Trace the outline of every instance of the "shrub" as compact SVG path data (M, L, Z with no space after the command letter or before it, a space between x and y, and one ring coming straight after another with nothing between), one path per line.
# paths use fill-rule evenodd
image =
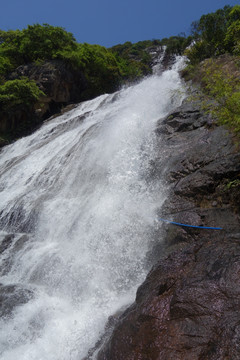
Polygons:
M235 132L240 133L240 83L238 79L223 65L218 64L213 60L209 60L204 63L202 70L203 74L202 83L204 92L210 100L213 99L216 101L207 103L207 107L210 112L217 118L220 124L225 124L234 129Z
M7 81L2 85L0 85L0 107L4 110L8 110L17 106L18 105L24 105L31 108L33 104L39 101L40 97L45 95L38 87L35 82L26 78L11 80Z
M109 49L115 56L120 67L121 74L124 79L134 80L144 75L148 75L152 72L151 65L152 58L148 51L148 49L152 46L160 45L159 40L147 40L145 41L141 41L133 44L130 42L126 42L122 44L117 45Z
M200 40L185 50L184 55L187 56L191 64L196 64L205 59L210 57L212 52L211 45L206 42L207 41L201 40Z
M0 77L4 77L5 74L9 72L13 69L13 66L10 61L8 57L5 57L0 55Z
M238 5L232 7L228 5L221 9L217 10L216 12L207 14L202 16L199 21L192 22L192 35L195 42L193 46L185 52L191 63L194 64L208 58L221 55L227 52L231 54L239 54L240 44L240 6Z
M240 5L235 5L237 6L234 6L229 14L229 24L225 38L225 45L229 52L232 53L236 55L240 55Z
M0 55L8 58L9 60L15 67L22 64L33 62L38 60L53 59L57 57L58 51L74 50L76 47L76 42L72 34L60 27L56 27L46 24L42 25L36 24L34 25L29 25L27 29L12 31L0 31Z

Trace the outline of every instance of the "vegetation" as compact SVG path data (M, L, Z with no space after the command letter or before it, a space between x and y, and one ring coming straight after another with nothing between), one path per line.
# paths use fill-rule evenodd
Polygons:
M152 71L151 66L151 62L152 58L147 50L151 47L154 41L141 41L134 44L130 42L126 42L122 44L117 45L109 49L115 56L117 60L121 70L121 74L125 80L126 79L132 80L144 75L150 74Z
M76 47L72 51L67 50L63 50L58 52L57 57L62 59L69 64L75 68L81 69L88 81L89 88L87 97L93 97L97 95L101 94L105 92L110 92L114 91L121 81L121 69L116 59L113 54L104 47L97 45L92 45L86 43L82 44L76 44Z
M3 85L0 85L0 105L3 110L8 110L13 109L19 105L23 105L28 107L32 107L40 98L40 97L45 95L38 87L35 82L30 80L27 78L23 78L19 79L11 80L5 82Z
M13 69L21 64L25 64L40 60L51 59L57 58L59 51L71 51L75 49L77 45L73 35L60 27L54 27L47 24L41 25L38 24L34 25L29 25L27 29L12 31L0 31L0 57L8 59Z
M192 23L192 32L194 43L186 52L186 54L190 60L191 64L196 63L212 56L217 56L223 54L226 50L224 41L228 26L229 22L229 15L232 9L230 6L226 6L222 9L220 9L213 13L210 13L201 17L200 20Z
M7 128L5 124L5 129L4 131L1 125L0 142L0 147L6 144L20 135L28 133L30 129L32 129L34 125L34 119L31 118L35 104L38 103L38 108L40 104L39 102L45 95L39 88L34 81L30 80L25 77L20 78L22 79L9 80L0 86L0 102L1 116L5 119L7 113L11 115L15 120L15 116L19 110L24 113L24 121L19 122L14 120L13 121L14 126L10 124ZM27 114L32 114L28 117Z
M201 16L200 20L193 22L191 26L192 30L192 35L187 39L192 40L191 46L186 46L185 54L188 58L192 66L193 65L197 64L201 61L211 57L216 57L226 53L234 55L239 55L240 43L240 4L233 7L227 5L222 9L220 9L215 12Z
M41 99L44 95L35 81L26 77L21 77L21 71L14 71L21 65L29 65L28 69L32 69L32 65L40 66L50 61L54 69L54 61L59 60L64 64L63 68L73 74L81 74L84 83L81 95L82 100L89 99L106 92L113 92L124 82L134 80L146 74L151 72L150 63L150 55L143 51L140 60L138 57L138 48L146 46L148 44L136 45L136 49L131 51L134 58L129 59L120 55L116 52L99 45L81 44L77 43L73 35L60 27L56 27L46 24L36 24L30 25L25 29L21 30L0 31L0 113L2 118L0 146L4 138L11 139L11 135L6 128L11 132L14 138L22 134L20 129L32 129L39 121L33 109L41 109ZM22 110L24 114L21 121L15 121L15 114ZM11 121L8 127L6 121ZM40 117L42 113L38 111Z
M191 35L187 37L183 34L160 40L149 41L145 41L134 44L127 42L125 44L116 46L111 49L114 53L128 62L128 67L131 63L132 59L139 61L139 66L145 66L145 73L150 72L151 58L149 55L149 50L153 45L166 46L166 55L186 54L189 62L187 67L183 72L184 78L194 80L201 85L205 97L204 106L210 112L217 118L221 124L225 124L232 128L238 133L240 133L240 73L239 69L240 59L240 4L233 7L227 5L223 8L211 13L202 16L199 20L192 23L191 30Z
M227 53L232 54L239 55L240 39L240 5L238 5L231 7L227 5L222 9L217 10L216 12L203 15L200 20L192 23L192 38L194 42L190 48L186 50L186 54L192 64L195 64L207 58L214 57Z
M208 110L219 118L221 123L227 123L240 133L240 89L239 84L240 28L240 4L233 7L227 6L212 13L204 15L197 21L193 22L191 36L181 34L160 40L148 40L135 43L128 42L117 45L109 49L98 45L82 44L77 43L73 35L62 28L44 24L29 25L26 29L20 30L0 31L0 111L14 111L15 107L23 106L29 110L33 109L34 104L38 103L44 95L35 82L27 78L8 77L19 65L33 64L40 65L47 61L60 60L68 67L82 72L88 85L81 99L89 99L105 92L111 92L117 89L124 82L134 80L151 73L152 59L151 52L155 51L157 47L165 47L167 56L185 54L189 60L189 64L184 73L185 78L195 80L201 83L203 91L207 99L215 98ZM216 60L227 55L235 60L226 60L234 63L234 70L226 67L226 63Z
M199 21L192 23L192 36L193 44L184 51L189 60L189 64L183 72L184 78L193 80L200 84L205 96L204 106L218 119L219 123L224 124L233 129L236 133L240 134L240 70L239 66L240 62L240 4L233 7L227 6L212 13L202 16Z
M151 47L158 46L167 46L170 53L182 53L184 47L185 37L171 37L170 39L142 41L135 44L128 42L124 44L115 46L110 49L97 45L91 45L86 43L82 44L77 43L73 35L60 27L56 27L46 24L41 25L40 24L30 25L25 29L21 30L0 31L0 92L1 96L0 103L0 109L4 110L9 109L17 104L24 104L29 107L34 102L38 101L40 96L37 91L37 84L34 88L33 81L25 79L8 80L8 75L20 65L30 64L34 63L39 66L46 61L60 59L71 68L78 69L82 71L87 81L88 87L84 94L83 99L91 98L96 96L105 92L111 92L117 89L123 82L132 81L152 72L151 66L152 58L150 54ZM33 94L37 95L30 101L28 101Z
M34 81L30 80L25 77L20 78L22 79L9 80L0 86L0 102L1 116L3 121L0 125L1 125L0 141L0 147L8 143L17 137L23 134L27 134L36 125L34 121L35 119L32 117L35 104L38 103L38 108L40 105L40 101L45 95L39 88ZM7 113L13 118L13 122L9 124L9 126L4 125L7 117L8 119ZM19 110L23 115L24 121L17 121Z
M228 52L232 53L236 55L240 55L240 5L235 5L232 9L229 14L229 25L227 29L226 35L224 39L224 44Z
M192 43L190 47L186 49L185 53L192 65L196 64L203 60L211 57L215 57L227 53L234 55L239 55L240 45L240 4L233 7L228 5L221 9L217 10L216 12L203 15L199 20L192 23Z
M239 80L240 72L236 63L236 58L230 60L228 57L218 59L218 61L211 59L205 61L200 68L202 75L202 80L201 82L203 91L208 101L205 101L205 108L209 111L217 118L220 124L225 124L234 129L236 133L240 133L240 82ZM214 101L210 100L214 99Z
M118 83L121 77L127 77L129 72L127 68L127 63L123 58L115 57L112 51L108 50L104 47L98 45L82 44L78 44L72 34L59 27L54 27L47 24L42 25L37 24L26 27L27 29L11 31L0 31L0 75L3 77L12 70L20 65L34 62L38 63L45 60L62 59L76 68L81 68L93 83L95 79L98 86L102 80L112 84L114 82ZM136 62L132 62L132 77L134 73L138 76L144 74ZM99 77L98 81L95 77ZM133 69L135 65L136 69Z
M193 39L193 37L192 36L186 37L186 35L185 34L181 34L183 35L168 37L170 38L165 38L161 40L161 44L162 46L166 46L166 53L172 55L182 55L187 47L190 45Z
M3 85L0 85L0 103L3 109L6 110L17 105L21 105L23 104L27 106L31 106L40 99L40 97L45 95L39 88L34 81L30 80L27 78L20 79L6 81Z
M228 190L235 188L240 187L240 181L239 179L235 179L235 180L230 181L226 184L225 189Z
M161 40L150 40L142 41L132 44L131 42L127 42L115 46L110 49L116 57L119 65L121 69L121 74L124 78L131 79L131 80L139 77L143 75L149 75L152 71L152 61L151 50L155 51L156 46L161 47L166 47L166 55L182 55L187 46L189 46L193 38L190 35L187 39L184 34L177 36L173 36L169 38L164 38Z
M27 27L27 29L12 31L0 31L0 75L3 80L10 71L23 64L27 64L35 62L37 64L47 60L61 59L73 67L82 69L88 79L91 87L95 86L97 88L95 92L97 94L103 91L111 91L113 86L118 84L120 79L120 71L116 60L110 51L103 47L96 45L82 44L78 44L71 33L67 32L62 28L58 27L54 27L47 24L42 25L37 24ZM93 90L92 96L95 95Z

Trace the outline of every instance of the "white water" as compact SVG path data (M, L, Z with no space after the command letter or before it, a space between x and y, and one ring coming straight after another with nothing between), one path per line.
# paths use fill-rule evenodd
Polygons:
M104 326L109 316L133 301L137 287L145 278L147 269L145 259L147 251L151 249L155 215L165 199L166 194L161 182L147 181L150 161L154 158L154 131L157 121L179 105L184 95L177 71L180 60L173 69L165 72L160 76L152 76L133 86L112 95L105 95L81 104L73 110L44 124L37 132L5 148L0 155L0 210L4 232L29 232L29 240L20 245L16 242L22 235L16 235L12 243L2 254L0 259L1 281L2 285L17 284L21 289L30 290L33 294L26 303L15 307L13 312L0 320L0 359L5 360L81 360L94 345L104 331Z

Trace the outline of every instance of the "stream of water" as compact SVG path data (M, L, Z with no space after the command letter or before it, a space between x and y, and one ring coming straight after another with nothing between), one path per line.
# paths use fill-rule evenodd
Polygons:
M146 254L153 244L154 219L167 194L161 181L150 181L148 175L151 161L155 155L155 123L180 104L185 94L177 71L184 61L179 58L172 69L145 79L141 82L110 95L103 95L93 100L82 103L69 112L48 121L35 133L4 148L0 154L0 221L2 230L0 234L0 316L0 359L8 360L81 360L99 339L109 316L134 301L136 290L144 279L149 268L146 262Z

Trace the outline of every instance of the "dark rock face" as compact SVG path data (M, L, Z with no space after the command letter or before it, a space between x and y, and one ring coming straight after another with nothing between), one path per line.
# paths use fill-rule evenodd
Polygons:
M15 309L16 307L26 303L33 298L34 295L32 290L25 288L21 285L17 284L5 285L0 282L0 317L6 317L11 316L11 314ZM27 234L14 234L0 233L0 254L4 254L3 259L0 265L0 275L6 274L11 268L13 261L15 253L22 249L24 245L29 239Z
M239 203L240 187L231 188L229 185L232 181L240 178L240 153L236 145L233 143L231 135L222 127L215 127L210 116L202 114L198 107L198 103L192 104L186 103L175 113L171 115L160 124L157 130L159 135L160 141L165 141L168 146L165 154L164 161L158 161L158 158L153 165L153 170L154 176L165 177L167 181L171 186L169 200L166 202L164 212L171 215L171 219L178 222L193 223L196 225L215 226L219 226L224 228L228 234L235 232L239 232L239 214L240 210ZM201 240L201 234L199 234L197 239Z
M13 264L14 260L15 254L19 252L29 240L29 236L27 234L19 233L1 233L0 236L0 254L4 253L3 258L0 265L0 275L4 275L9 272Z
M18 284L10 285L4 285L0 283L0 316L3 317L10 316L15 307L18 306L22 305L26 303L31 299L33 298L33 293L31 290L22 288Z
M80 70L75 70L63 61L59 60L51 60L53 61L48 61L40 65L31 64L19 66L9 77L10 80L23 77L22 76L28 77L30 80L34 80L42 91L46 94L46 97L42 99L44 106L39 110L39 114L45 118L55 112L60 110L63 105L80 101L82 92L87 88L87 82L83 74Z
M229 184L240 176L240 154L230 135L224 128L214 126L212 119L201 112L198 103L185 103L165 120L160 122L156 131L161 145L163 141L168 145L165 151L164 161L160 155L152 165L152 177L159 178L165 177L170 187L170 196L164 207L162 217L179 222L195 225L220 226L223 230L209 230L186 228L163 224L164 242L159 241L150 257L156 264L138 290L135 303L126 310L120 317L109 340L98 353L97 360L235 360L240 359L240 229L239 205L240 191L239 185L233 188Z
M9 75L8 80L18 79L22 77L27 77L31 80L34 80L42 91L47 95L41 99L39 104L37 104L30 109L21 105L16 106L15 108L9 111L0 111L0 134L11 134L13 138L26 135L31 132L45 119L52 115L60 112L62 108L69 104L79 102L83 100L82 95L88 84L84 75L80 70L76 70L60 60L52 60L39 65L31 64L19 66L14 72ZM6 144L3 140L2 143L0 141L0 147Z
M240 263L239 259L240 251L240 245L238 241L216 243L212 240L204 243L194 245L183 251L179 250L159 262L156 268L152 270L143 284L138 290L135 304L122 315L118 325L113 333L111 342L105 351L100 353L98 359L124 360L129 359L159 360L180 359L184 360L191 359L239 359L240 349L240 331L239 327L240 315L239 311L240 301Z
M163 47L158 45L154 45L146 49L146 51L151 57L151 66L152 68L157 65L160 65L161 72L172 67L172 65L174 65L176 59L176 55L167 53L165 52ZM159 60L161 57L161 64L159 64Z

